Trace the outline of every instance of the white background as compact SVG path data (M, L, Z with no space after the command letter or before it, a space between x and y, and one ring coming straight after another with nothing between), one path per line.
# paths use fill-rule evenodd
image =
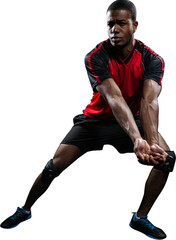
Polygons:
M107 39L106 20L106 9L111 4L110 0L69 1L39 0L0 0L0 149L0 222L15 212L17 206L22 206L33 182L44 167L47 161L52 158L54 153L60 142L72 126L72 118L76 115L81 113L92 97L92 92L84 65L84 56L100 42ZM143 194L144 184L151 167L142 166L137 162L134 154L121 155L110 146L106 146L103 151L90 152L81 158L70 167L58 178L54 181L47 193L38 200L32 210L32 219L11 230L0 229L0 237L4 240L19 239L17 240L30 239L88 240L147 239L144 235L132 230L128 225L131 219L131 212L137 210ZM166 66L162 93L160 97L160 131L167 141L171 149L175 149L175 127L176 117L174 113L175 101L175 35L175 8L172 1L156 0L150 0L146 1L134 0L138 10L139 27L135 37L142 41L165 59ZM175 218L176 208L175 203L176 199L175 188L176 172L170 175L168 183L149 215L149 219L167 233L169 239L174 239Z

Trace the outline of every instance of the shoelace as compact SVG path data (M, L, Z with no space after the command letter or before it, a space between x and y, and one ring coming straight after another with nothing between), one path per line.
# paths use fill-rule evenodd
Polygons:
M24 210L22 209L17 209L16 213L12 216L11 215L10 219L14 220L21 215L24 214Z
M155 229L155 227L147 218L147 217L143 218L140 218L139 221L141 221L145 223L145 225L152 229Z

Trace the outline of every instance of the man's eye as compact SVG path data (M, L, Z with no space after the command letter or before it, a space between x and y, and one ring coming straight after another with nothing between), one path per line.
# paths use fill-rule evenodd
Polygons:
M114 22L109 22L108 25L111 29L114 25Z
M120 26L124 26L125 24L125 22L123 22L119 23Z
M108 24L108 27L112 28L114 26L115 22L108 22L107 26ZM116 23L120 26L123 26L127 24L124 22L118 22Z

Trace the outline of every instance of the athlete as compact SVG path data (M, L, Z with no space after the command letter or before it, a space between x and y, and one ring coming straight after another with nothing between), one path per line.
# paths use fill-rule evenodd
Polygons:
M164 139L158 131L158 100L161 90L161 84L164 72L164 63L163 59L143 43L134 38L134 34L137 29L138 23L136 20L136 9L133 3L127 0L117 0L110 5L107 11L107 16L108 40L104 41L99 44L90 52L85 56L85 63L88 75L93 91L93 97L90 104L83 110L83 114L78 115L74 119L74 125L59 146L53 158L46 165L44 169L33 184L23 208L18 207L16 212L1 224L1 228L13 228L23 221L31 218L31 208L37 199L47 190L54 178L58 176L77 159L88 151L97 150L102 150L105 144L111 144L121 153L135 152L139 163L153 166L145 185L144 195L138 210L133 215L130 224L131 228L141 232L154 239L163 239L167 237L164 231L159 228L154 226L148 219L148 214L157 198L161 192L168 178L169 173L173 171L175 160L175 156L174 152L170 150Z

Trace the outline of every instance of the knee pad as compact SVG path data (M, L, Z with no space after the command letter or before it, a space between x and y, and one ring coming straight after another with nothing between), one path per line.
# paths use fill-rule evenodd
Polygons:
M174 168L175 162L175 152L173 151L166 151L166 152L168 155L167 159L164 165L160 166L155 166L156 169L158 169L162 170L166 172L172 172Z
M53 159L51 159L46 165L43 171L42 172L42 180L52 180L56 177L59 176L62 171L62 170L59 169L55 167L53 163Z

